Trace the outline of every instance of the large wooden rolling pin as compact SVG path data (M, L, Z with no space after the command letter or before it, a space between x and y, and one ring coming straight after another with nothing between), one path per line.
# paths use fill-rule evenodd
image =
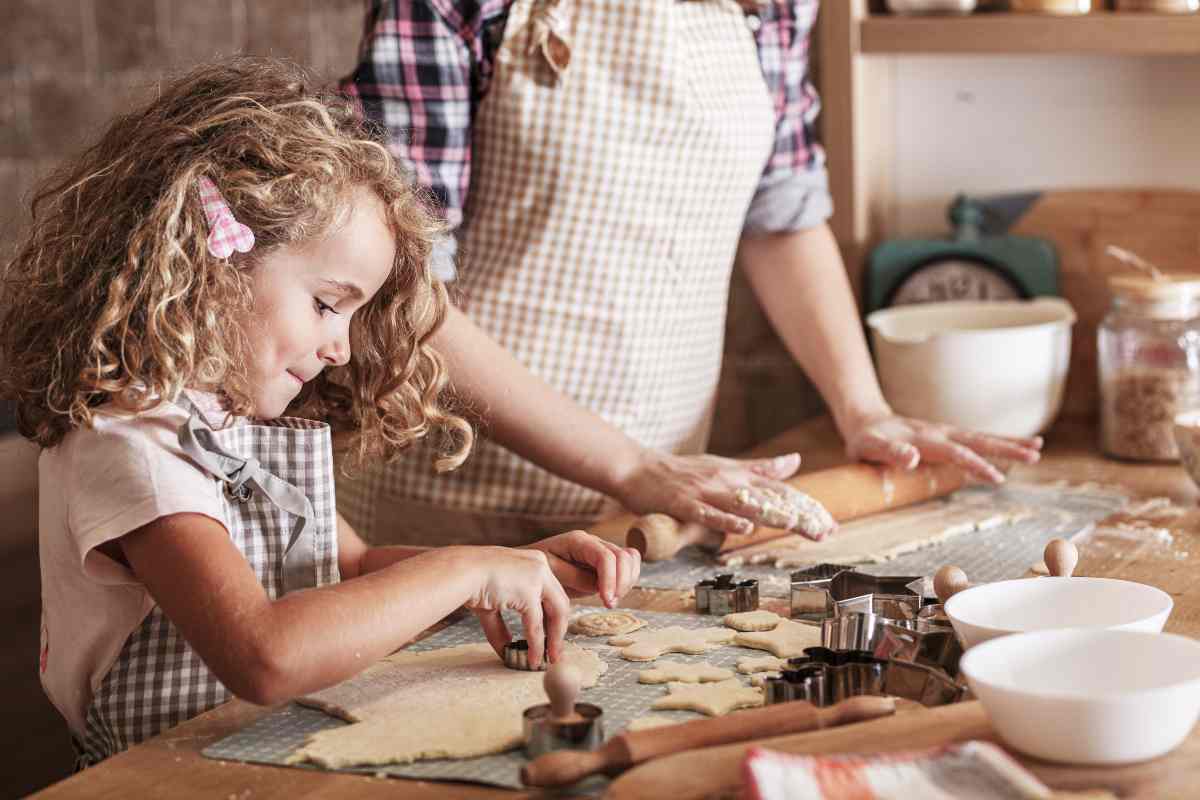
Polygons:
M590 751L562 750L541 755L522 768L521 779L527 786L554 787L569 785L592 774L601 773L612 776L648 760L693 749L820 729L864 721L892 714L896 707L894 697L862 696L848 699L827 708L819 708L803 701L777 704L710 719L697 720L667 727L620 733L598 749Z
M862 463L855 463L795 476L784 482L818 500L839 523L947 495L965 485L966 477L958 467L942 464L921 464L911 471ZM675 556L683 546L697 544L725 552L789 535L795 532L761 526L748 535L721 534L694 523L684 524L664 514L654 514L638 517L632 514L621 514L596 523L588 529L593 534L623 546L628 545L638 549L646 561L666 560Z

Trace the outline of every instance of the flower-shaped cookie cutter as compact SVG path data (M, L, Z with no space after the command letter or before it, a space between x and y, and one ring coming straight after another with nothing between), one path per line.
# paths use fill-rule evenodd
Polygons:
M723 615L757 610L759 606L759 585L756 579L737 580L734 574L717 574L711 579L701 581L695 585L695 605L698 613L717 615Z

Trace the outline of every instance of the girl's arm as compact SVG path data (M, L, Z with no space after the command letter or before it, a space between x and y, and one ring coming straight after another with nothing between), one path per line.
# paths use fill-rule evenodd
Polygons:
M374 572L422 553L428 552L431 548L412 546L370 546L363 540L341 514L337 513L336 518L338 541L338 554L339 572L343 581Z
M569 601L550 570L544 554L534 551L487 547L446 547L406 558L352 580L271 599L221 523L199 513L164 516L118 540L131 569L209 668L236 696L268 706L345 680L413 639L418 633L464 604L478 612L494 648L502 645L508 635L499 616L500 609L518 610L530 641L550 640L550 658L557 657L567 622Z
M599 594L607 606L612 607L636 584L640 574L641 561L639 552L632 548L622 548L581 531L573 531L543 539L528 546L546 552L551 570L571 597ZM339 550L339 571L343 580L366 575L430 550L422 547L400 546L371 547L365 543L339 513L337 517Z

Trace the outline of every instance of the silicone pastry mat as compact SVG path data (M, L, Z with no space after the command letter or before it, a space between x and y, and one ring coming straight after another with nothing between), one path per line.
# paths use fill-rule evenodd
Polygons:
M954 564L962 568L973 583L1011 579L1025 576L1032 565L1042 560L1045 543L1056 537L1069 538L1124 507L1128 501L1125 496L1103 491L1047 485L1010 483L998 488L972 487L958 491L948 500L930 501L934 503L953 502L954 498L979 499L990 495L998 506L1017 506L1033 511L1030 517L984 529L966 532L882 562L855 565L859 571L874 575L932 575L943 565ZM691 546L683 550L671 561L644 563L638 585L643 588L685 590L720 573L732 573L741 578L758 579L760 596L787 598L790 594L790 573L803 567L779 569L771 565L742 564L735 567L718 565L711 553Z
M688 711L649 711L654 700L666 693L666 685L639 684L636 673L654 666L656 662L633 662L620 658L618 650L605 644L606 637L567 637L584 648L593 650L608 663L608 670L596 686L581 693L578 700L601 706L607 738L621 732L632 719L652 714L682 721L704 718L700 713ZM286 765L286 758L316 731L348 724L323 712L293 704L264 717L248 727L204 749L204 757L316 770L314 765ZM432 780L466 781L520 789L519 769L528 761L520 748L500 754L464 760L428 760L405 765L339 770L346 772ZM476 619L473 615L407 648L413 652L487 641ZM721 618L716 616L645 611L625 609L647 621L649 628L659 628L676 625L688 628L721 627ZM733 670L739 657L768 655L762 651L726 645L699 656L672 654L659 658L693 664L705 662ZM598 777L579 784L578 791L592 792L606 782ZM521 636L518 618L507 619L514 636ZM573 610L573 617L603 609L582 607ZM735 673L744 685L749 683L749 676Z

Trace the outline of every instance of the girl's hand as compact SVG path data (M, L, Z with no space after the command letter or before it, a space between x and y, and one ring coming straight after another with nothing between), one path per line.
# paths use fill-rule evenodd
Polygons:
M638 513L665 513L683 522L693 522L723 533L746 535L759 525L778 528L768 503L754 501L761 494L792 499L798 492L781 482L795 474L801 462L798 452L761 460L738 460L709 455L681 456L649 450L643 452L638 465L619 482L614 495L626 509ZM808 530L803 520L796 530L812 538L820 538L829 530Z
M606 607L613 608L626 593L635 586L640 575L641 559L640 553L632 547L623 548L581 530L576 530L550 537L531 544L526 548L539 550L549 555L551 569L571 597L599 594Z
M966 430L943 424L926 422L890 414L864 418L845 432L847 454L852 458L912 469L922 460L934 463L948 463L956 465L978 480L994 483L1004 482L1004 474L989 462L989 458L1033 464L1039 460L1043 441L1041 437L1023 438L1004 437Z
M513 640L501 615L501 611L510 610L520 614L529 649L528 656L531 667L537 668L545 657L553 663L560 657L568 623L570 602L559 581L551 570L546 553L539 550L498 547L477 547L467 562L476 570L477 586L465 604L477 615L489 642L499 657L503 657L503 646Z

